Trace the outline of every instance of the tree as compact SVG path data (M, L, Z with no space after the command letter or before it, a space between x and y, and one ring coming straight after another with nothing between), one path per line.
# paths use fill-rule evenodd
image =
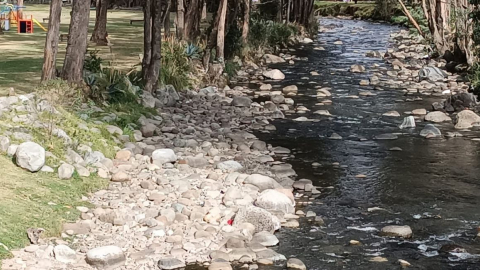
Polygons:
M48 30L45 43L44 56L44 60L41 79L43 81L47 81L56 78L56 59L58 51L59 37L59 33L61 16L62 4L62 0L52 0L50 4L50 12L49 19Z
M20 8L18 10L18 19L23 19L23 10L24 9ZM24 5L24 0L17 0L17 4L19 7L23 7Z
M225 32L226 16L227 12L228 0L221 0L220 6L220 14L218 14L219 18L217 37L217 58L220 62L224 63L225 52L224 54L225 44L225 37L226 33Z
M152 93L157 86L160 73L161 63L161 41L162 19L162 0L146 0L144 11L145 29L145 40L143 69L143 73L145 84L145 91ZM169 14L168 9L165 13Z
M184 35L185 19L185 13L184 0L177 0L177 25L176 30L177 38L181 40L182 40Z
M62 71L62 78L68 82L79 83L82 81L83 69L87 46L88 30L90 7L90 1L78 0L73 1L72 11L65 59Z
M199 35L199 29L202 16L202 12L205 0L191 0L185 7L186 7L184 31L184 38L189 41L195 40Z
M248 37L250 18L250 0L243 0L244 15L243 18L242 37L243 46L244 45L246 45L248 41Z
M108 37L107 28L107 19L109 0L96 0L96 18L94 30L91 39L94 42L98 45L102 45L104 46L108 44L107 35Z

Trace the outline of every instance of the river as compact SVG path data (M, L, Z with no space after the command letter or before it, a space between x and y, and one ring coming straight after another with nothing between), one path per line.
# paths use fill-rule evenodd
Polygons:
M401 131L398 127L405 116L404 112L419 108L430 109L432 102L441 99L428 97L416 102L397 102L405 99L403 91L386 88L382 91L374 91L373 87L367 88L378 95L372 97L348 98L365 89L357 83L362 79L366 79L375 72L383 72L392 68L381 59L365 57L365 52L372 50L385 51L388 47L389 34L399 29L393 26L362 21L323 18L320 23L333 29L319 34L314 44L298 51L299 55L308 57L308 61L278 66L287 75L281 86L298 84L300 95L294 97L296 105L302 105L312 110L303 115L292 114L274 123L278 131L270 134L258 133L259 138L275 146L283 146L292 149L294 156L286 160L294 166L299 178L309 178L322 191L322 195L310 201L310 205L297 207L305 212L313 211L324 219L326 225L320 226L302 217L300 229L282 229L277 234L280 240L277 251L288 257L298 257L311 269L400 269L399 258L408 261L413 269L479 269L480 241L475 239L480 218L478 203L480 199L480 163L478 142L465 138L426 140L418 135L424 123L419 123L416 129ZM414 234L412 239L405 240L380 237L377 231L387 225L410 225ZM316 85L331 87L333 105L317 106ZM457 253L439 252L440 247L450 244L460 245L466 252ZM400 133L397 140L374 140L374 136L386 133ZM367 73L351 73L347 70L354 64L361 64L367 67ZM291 120L300 116L321 120L317 122L296 122ZM399 111L402 117L386 117L381 114L393 110ZM312 112L322 109L330 110L331 117L316 115ZM436 125L443 131L453 130L453 124ZM370 262L374 256L385 257L389 262ZM327 138L334 132L342 136L343 140L332 140ZM350 240L358 240L362 245L349 245ZM325 51L314 50L314 46L323 46ZM399 147L404 151L388 151L394 147ZM311 76L310 71L317 71L320 76ZM367 211L375 206L384 210ZM334 45L336 40L341 40L344 45ZM358 174L365 174L365 178L357 178ZM316 167L311 166L315 162L321 165Z

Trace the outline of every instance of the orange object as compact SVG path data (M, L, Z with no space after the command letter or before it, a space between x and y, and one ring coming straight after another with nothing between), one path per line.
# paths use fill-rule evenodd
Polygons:
M29 19L18 19L17 28L17 33L33 33L33 19L31 18Z

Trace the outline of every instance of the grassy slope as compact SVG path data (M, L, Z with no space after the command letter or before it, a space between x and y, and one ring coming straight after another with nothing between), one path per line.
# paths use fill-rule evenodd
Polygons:
M353 2L346 3L342 2L330 1L315 1L315 9L318 14L325 16L352 16L365 19L368 19L373 17L375 9L375 2L371 1L360 1L356 4Z
M25 233L28 228L42 228L46 229L45 236L51 236L58 235L61 231L61 224L66 221L73 221L77 219L79 213L74 207L87 204L81 201L81 196L87 194L92 191L106 186L107 182L94 177L82 179L78 178L70 180L62 180L43 173L32 174L12 165L12 161L4 156L0 156L0 168L2 168L2 177L0 177L0 226L0 260L10 255L2 246L6 245L9 249L22 247L29 242Z

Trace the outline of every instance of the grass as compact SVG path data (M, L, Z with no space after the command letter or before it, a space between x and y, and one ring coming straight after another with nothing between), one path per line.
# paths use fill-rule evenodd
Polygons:
M2 176L0 180L0 222L0 260L7 258L11 255L3 246L4 245L10 249L21 248L29 243L27 238L26 231L29 228L45 228L44 236L48 237L61 235L62 223L67 222L72 222L78 219L79 212L75 208L78 206L88 206L88 203L81 200L82 195L86 195L90 192L106 187L108 181L93 177L80 179L78 177L71 180L62 180L43 173L32 174L12 165L12 161L4 156L0 156L0 166L2 169Z
M375 2L371 1L361 1L356 4L354 2L344 3L346 2L323 1L315 1L315 7L316 13L323 16L352 16L356 18L369 19L374 17L375 13Z

